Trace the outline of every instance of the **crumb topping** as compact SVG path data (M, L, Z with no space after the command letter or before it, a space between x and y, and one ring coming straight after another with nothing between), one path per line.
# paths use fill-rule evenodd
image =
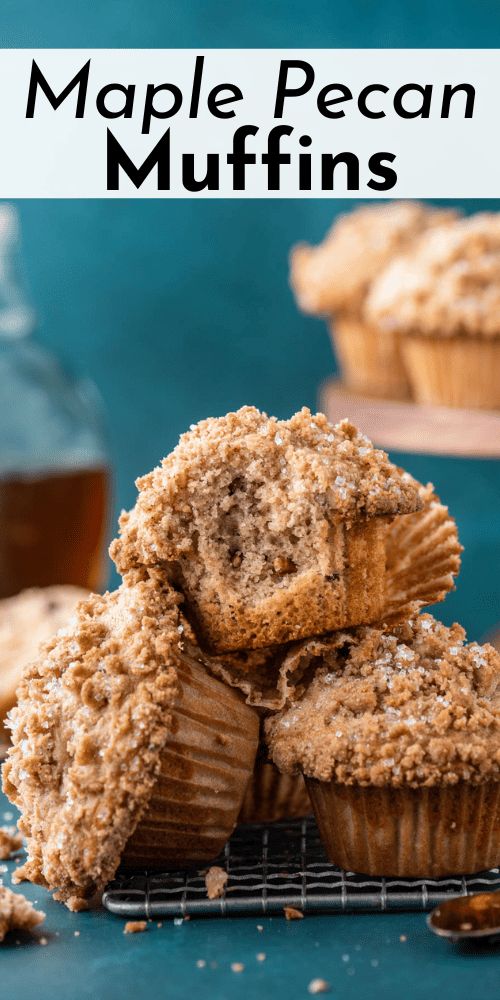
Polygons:
M500 654L489 645L466 644L464 631L457 623L449 629L426 613L390 629L365 627L344 634L344 645L339 647L339 636L332 637L332 649L318 657L315 675L302 698L266 722L266 734L272 759L285 773L301 769L308 777L345 784L385 786L428 786L466 782L500 781Z
M132 574L114 594L94 595L80 605L72 621L44 646L24 675L19 691L18 705L11 713L12 746L2 772L5 794L21 809L20 829L27 839L28 861L15 875L59 891L56 896L73 909L82 909L114 874L124 847L146 807L160 763L160 752L169 733L170 709L177 693L178 599L171 590Z
M7 933L14 930L25 931L31 931L45 920L45 913L35 910L31 903L20 893L16 893L5 887L0 885L0 943L4 940Z
M23 842L23 836L13 827L0 827L0 861L8 860L11 856L22 848Z
M437 225L443 225L456 217L456 212L449 210L435 210L417 202L397 202L364 206L336 220L322 243L315 247L304 244L297 245L291 252L291 284L301 309L307 313L328 314L345 311L356 312L362 310L364 299L372 283L388 263L426 230Z
M410 335L447 337L464 335L491 338L500 337L500 216L496 213L482 213L436 229L422 237L415 249L391 263L373 286L366 308L368 318L382 327Z
M262 531L276 538L294 533L298 544L313 510L324 523L411 512L420 508L418 486L412 477L399 471L384 452L378 449L346 419L332 427L323 414L312 415L306 407L284 422L250 407L244 407L237 412L202 421L181 437L178 445L155 470L137 481L139 496L134 510L121 518L121 539L113 543L111 551L120 573L140 564L154 565L161 561L168 563L195 558L203 542L198 525L209 514L212 525L221 529L216 540L225 544L227 561L235 571L244 568L252 538L242 536L242 520L250 501L259 517L260 537L252 548L252 575L258 580L264 570ZM294 572L293 559L281 556L265 569L279 578Z

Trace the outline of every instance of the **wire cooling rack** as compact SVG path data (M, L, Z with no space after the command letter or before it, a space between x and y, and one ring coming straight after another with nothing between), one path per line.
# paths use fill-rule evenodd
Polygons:
M228 881L221 899L209 900L206 893L205 876L208 866L203 869L179 872L120 873L104 894L103 903L112 913L133 918L244 915L263 915L282 911L285 906L295 907L304 912L328 912L428 910L450 897L500 887L500 868L472 876L429 879L374 878L343 871L331 864L326 858L314 819L308 819L265 826L238 827L221 856L214 862L228 873Z

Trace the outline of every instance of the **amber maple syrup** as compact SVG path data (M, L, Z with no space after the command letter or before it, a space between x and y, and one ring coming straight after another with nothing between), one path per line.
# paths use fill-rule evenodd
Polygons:
M27 587L55 584L74 584L97 592L106 584L106 544L110 487L110 474L106 467L66 470L43 473L0 475L0 598L12 595Z

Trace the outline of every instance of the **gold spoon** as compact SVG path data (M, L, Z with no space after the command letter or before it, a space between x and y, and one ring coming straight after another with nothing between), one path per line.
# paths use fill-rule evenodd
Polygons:
M430 912L427 918L427 925L433 932L439 936L447 938L453 942L467 941L473 939L493 939L500 936L500 892L484 892L466 896L461 896L445 901Z

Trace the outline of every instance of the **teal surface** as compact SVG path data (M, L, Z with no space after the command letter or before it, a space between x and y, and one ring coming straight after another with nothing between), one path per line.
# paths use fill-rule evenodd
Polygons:
M0 996L14 1000L108 1000L185 1000L198 995L215 1000L262 1000L273 997L301 1000L308 997L308 984L319 977L329 983L331 1000L431 1000L453 996L454 1000L497 1000L499 993L499 951L491 946L459 953L427 930L423 913L310 916L289 923L283 916L222 919L192 919L177 926L174 921L150 922L145 933L123 935L124 920L102 910L72 915L39 887L25 884L17 888L46 913L46 921L32 936L10 935L0 949ZM10 886L10 874L15 865L9 861L3 883ZM8 805L0 794L0 825ZM233 962L245 965L242 972L231 971Z
M252 402L282 417L305 403L314 407L319 382L335 370L325 326L297 312L287 282L287 254L298 239L320 240L335 213L349 206L339 201L26 202L20 204L28 275L41 320L39 337L70 365L95 379L105 400L116 479L116 508L133 503L133 478L155 464L193 420ZM499 951L459 954L427 932L422 914L310 917L292 924L282 919L193 920L179 927L168 921L134 937L123 936L121 920L103 913L72 915L31 885L25 893L47 911L46 945L11 942L0 949L0 996L17 1000L107 1000L172 998L304 998L311 978L322 977L331 983L331 996L347 1000L425 1000L450 996L455 1000L496 1000L500 995ZM3 0L0 19L0 46L383 46L499 46L500 10L497 0L441 0L360 0L338 4L329 0L257 0L228 4L218 0L45 0ZM500 619L500 472L498 464L396 456L421 478L431 478L456 515L466 550L458 589L439 611L445 622L458 617L478 639ZM245 963L242 974L231 972L231 962ZM491 205L477 202L465 205L468 211Z

